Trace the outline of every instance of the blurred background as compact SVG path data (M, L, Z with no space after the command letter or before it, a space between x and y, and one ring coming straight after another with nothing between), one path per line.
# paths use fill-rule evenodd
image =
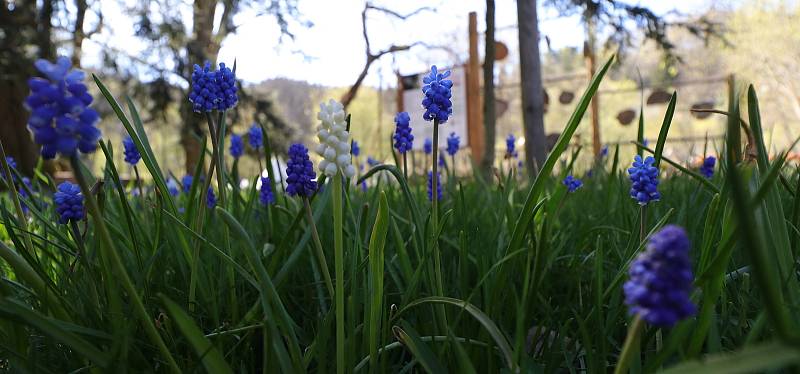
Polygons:
M541 116L545 134L553 139L567 122L591 76L614 53L619 57L598 93L596 111L588 111L574 141L588 161L606 145L632 148L641 109L646 123L645 138L655 141L671 92L678 91L678 104L665 155L689 164L721 148L725 117L692 109L726 109L730 82L756 84L770 153L786 149L800 133L800 2L782 0L685 0L674 2L658 0L407 0L403 1L313 0L0 0L0 139L24 170L31 170L39 160L26 126L27 112L22 103L28 94L27 79L35 74L32 61L69 55L74 65L101 78L121 103L127 95L137 105L161 167L179 176L194 168L205 126L202 116L192 113L187 98L192 67L205 61L235 65L240 87L240 104L228 115L230 131L241 134L255 121L264 124L278 153L292 142L312 142L319 102L332 98L343 101L352 115L352 133L365 155L390 163L394 114L399 110L418 111L420 93L413 83L434 64L458 72L454 108L464 108L443 131L463 133L462 146L474 156L460 159L462 170L472 161L490 165L502 162L508 134L514 134L521 158L525 157L526 126L536 126ZM103 137L120 150L124 129L94 84L88 84L95 96L95 108L101 113ZM523 114L523 86L538 76L544 95L528 94L527 101L542 101L527 119ZM520 54L535 48L539 59L523 77ZM243 176L257 173L259 165L253 157L239 161ZM412 118L418 145L423 141L422 119ZM86 159L100 168L101 157ZM56 162L46 166L52 170L62 169ZM546 139L536 139L539 149Z

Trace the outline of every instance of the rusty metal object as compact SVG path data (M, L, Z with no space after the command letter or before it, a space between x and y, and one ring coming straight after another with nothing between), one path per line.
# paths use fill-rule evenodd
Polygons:
M664 104L670 101L672 95L666 91L662 89L654 89L648 97L646 103L649 105Z
M616 118L620 123L621 125L626 126L631 124L635 118L637 113L634 109L627 109L622 111L621 111L617 114Z
M565 90L564 92L563 90L559 96L559 102L562 104L570 104L573 100L575 96L573 92Z

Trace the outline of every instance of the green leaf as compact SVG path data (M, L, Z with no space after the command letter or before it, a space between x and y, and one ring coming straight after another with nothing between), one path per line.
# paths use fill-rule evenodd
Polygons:
M421 304L446 304L459 307L466 311L476 319L490 335L501 352L506 363L509 368L513 368L513 359L511 346L506 338L495 323L482 311L474 305L462 300L446 297L433 296L419 299L412 301L397 313L398 316L408 309Z
M702 360L685 362L660 372L664 374L712 374L717 373L726 374L766 372L800 362L800 349L773 342L754 346L750 346L736 352L709 356Z
M659 134L658 140L656 146L654 155L655 159L655 167L658 168L660 164L664 147L674 114L677 98L677 92L673 92L667 108L661 128Z
M447 373L447 371L439 361L431 350L420 338L416 331L411 326L406 323L403 323L403 327L395 326L392 329L395 336L408 350L418 361L428 373Z
M388 228L389 219L388 212L388 204L385 192L381 191L379 205L376 219L370 239L369 246L369 271L368 288L370 296L368 322L367 326L368 332L368 344L370 355L370 365L373 372L377 371L378 360L378 340L381 329L382 314L383 310L384 274L384 249Z
M23 304L15 300L4 298L0 300L0 314L17 319L51 337L59 342L68 346L82 356L101 367L108 367L110 359L108 354L99 350L87 341L61 327L51 319L42 315L38 312Z
M565 149L580 123L583 116L599 86L604 76L614 60L613 55L595 76L579 102L577 107L571 116L564 130L546 160L529 191L525 201L524 206L514 226L513 233L506 252L512 252L521 246L530 222L533 217L534 207L538 201L539 196L542 192L556 163Z
M167 313L187 340L190 345L201 360L207 372L212 373L234 373L220 352L204 335L189 315L174 302L162 294L159 294L162 304L165 306Z

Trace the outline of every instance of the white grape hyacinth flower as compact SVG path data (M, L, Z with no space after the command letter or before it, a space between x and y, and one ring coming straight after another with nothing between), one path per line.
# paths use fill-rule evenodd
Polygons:
M350 145L350 135L346 129L345 112L342 104L330 98L327 104L321 102L318 117L320 123L318 130L318 138L320 143L317 147L316 152L323 158L319 164L319 170L329 177L333 177L340 169L345 177L352 178L355 174L355 169L351 162Z

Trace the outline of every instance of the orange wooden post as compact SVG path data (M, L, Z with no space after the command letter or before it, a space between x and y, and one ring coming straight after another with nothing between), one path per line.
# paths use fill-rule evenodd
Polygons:
M481 65L478 50L477 12L469 12L469 58L466 69L467 124L468 142L471 149L472 158L475 163L479 163L485 148L480 82L481 70Z

